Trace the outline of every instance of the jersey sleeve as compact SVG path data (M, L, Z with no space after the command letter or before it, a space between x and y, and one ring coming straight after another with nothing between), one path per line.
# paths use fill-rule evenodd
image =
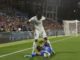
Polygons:
M30 22L34 20L34 17L33 17L29 19L29 23Z
M46 19L43 15L41 20L45 20Z

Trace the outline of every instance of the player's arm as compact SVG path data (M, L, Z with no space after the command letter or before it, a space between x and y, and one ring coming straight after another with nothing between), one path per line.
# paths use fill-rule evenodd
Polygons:
M47 41L52 51L52 53L54 53L55 55L55 53L54 49L53 49L51 44L49 40Z
M41 20L46 20L46 19L43 15Z
M34 20L34 17L30 18L27 22L27 24L31 24L29 23Z

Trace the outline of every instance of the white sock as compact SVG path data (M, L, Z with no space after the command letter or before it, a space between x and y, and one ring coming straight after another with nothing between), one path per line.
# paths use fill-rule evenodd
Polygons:
M32 53L35 51L36 47L36 43L34 42L33 41Z

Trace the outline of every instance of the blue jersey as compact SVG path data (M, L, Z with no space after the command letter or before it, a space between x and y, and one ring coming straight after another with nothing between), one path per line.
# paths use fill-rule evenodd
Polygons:
M43 49L44 53L46 50L46 52L51 53L52 50L51 49L49 46L44 46Z
M45 45L43 47L43 51L42 49L41 54L48 53L50 53L50 55L52 51L50 47L51 46Z
M49 45L45 45L41 48L43 49L40 51L40 56L44 56L44 53L50 53L51 55L52 51ZM36 55L35 51L33 54L32 52L32 57L36 56Z

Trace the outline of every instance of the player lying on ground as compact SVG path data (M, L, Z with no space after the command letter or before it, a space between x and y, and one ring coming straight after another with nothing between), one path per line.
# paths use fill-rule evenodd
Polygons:
M36 44L38 44L34 52L30 55L26 55L25 58L26 56L31 57L40 56L44 57L48 57L52 56L55 52L53 53L48 43L44 43L44 41L38 41L40 42ZM54 51L54 50L53 49L53 51Z

